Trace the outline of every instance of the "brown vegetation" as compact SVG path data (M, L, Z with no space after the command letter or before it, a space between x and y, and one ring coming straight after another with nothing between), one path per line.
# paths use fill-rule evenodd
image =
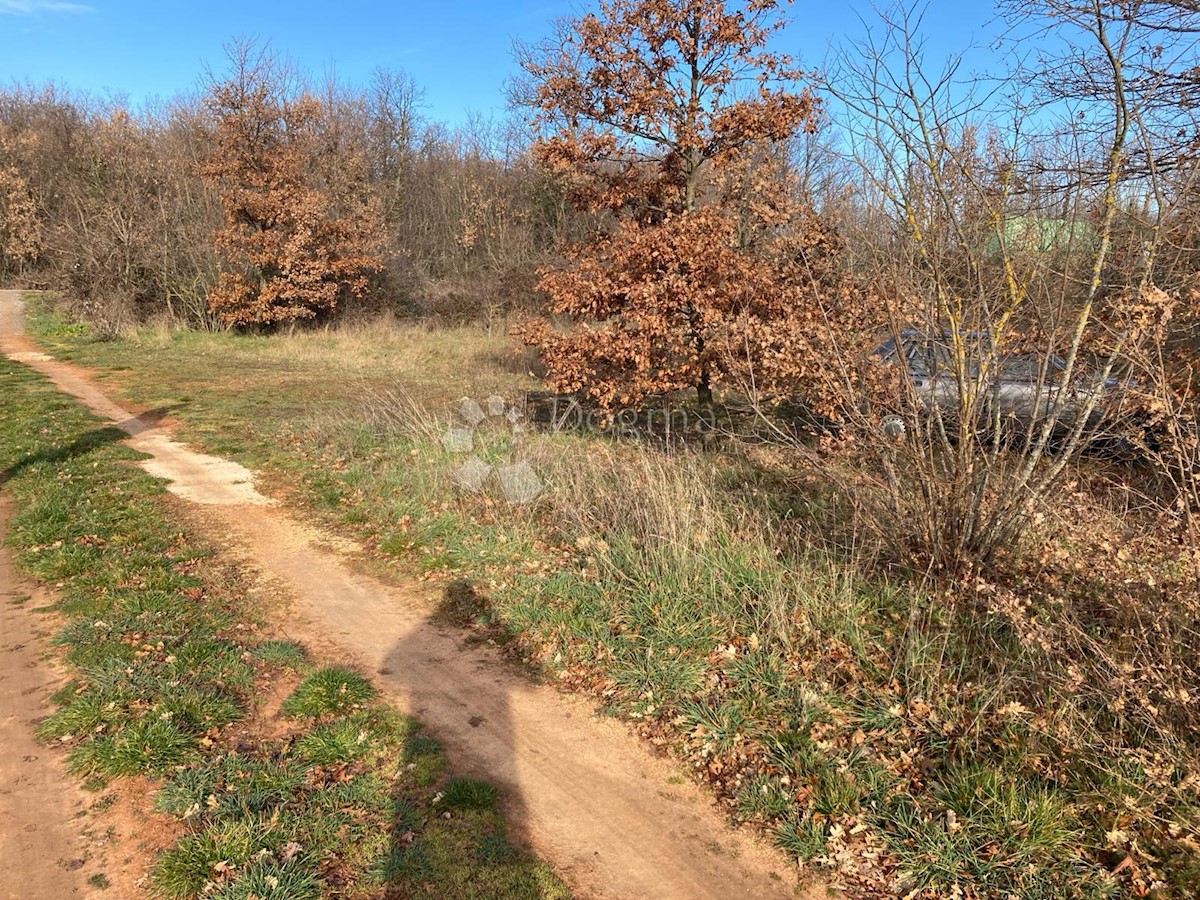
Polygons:
M420 91L404 73L379 70L365 87L309 83L261 46L231 44L229 72L215 76L206 95L180 97L136 112L55 86L14 85L0 92L0 260L8 277L59 290L78 312L110 332L151 319L208 328L244 321L235 311L249 300L275 309L316 310L348 296L362 309L423 316L436 321L501 323L514 307L529 307L533 272L569 225L559 192L524 153L529 139L510 124L476 118L457 130L420 118ZM252 119L263 129L254 141L238 140L237 125ZM354 297L365 286L359 278L370 272L370 296Z
M573 205L596 224L590 235L566 249L567 265L543 269L538 287L547 297L550 312L577 324L570 330L557 329L544 318L522 324L517 333L542 351L552 385L559 391L586 394L607 408L638 403L648 395L695 388L702 405L713 403L713 386L744 382L751 370L774 383L797 367L791 335L818 333L822 313L842 314L863 292L842 288L836 271L837 241L798 198L786 158L786 142L799 132L816 129L817 105L809 91L794 86L800 75L788 58L768 51L767 43L782 25L781 4L770 2L742 7L721 2L653 3L615 0L559 31L554 41L520 54L538 124L547 132L533 147L534 158L563 184Z
M270 59L246 45L234 49L234 77L213 87L206 103L216 119L214 146L198 171L220 197L225 224L213 237L221 268L219 281L209 294L209 310L228 325L273 325L332 313L344 299L365 297L372 275L383 267L376 250L383 242L377 205L366 191L365 160L351 149L339 147L337 122L323 122L321 103L305 94L293 99L281 95L283 77Z

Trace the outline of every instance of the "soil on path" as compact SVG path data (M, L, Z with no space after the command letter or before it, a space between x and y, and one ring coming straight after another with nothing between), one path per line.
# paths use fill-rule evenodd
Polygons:
M36 741L33 732L37 718L46 715L45 699L57 686L57 680L40 659L42 642L35 628L35 614L28 608L34 600L17 582L8 550L3 545L3 524L8 518L8 504L0 497L0 707L0 861L0 898L50 900L85 896L86 876L82 870L87 842L73 822L74 815L86 805L83 797L69 783L62 770L61 759Z
M65 752L43 745L35 737L36 724L51 711L46 699L65 679L44 657L55 622L41 608L48 601L14 572L12 556L2 541L11 510L7 498L0 495L0 751L0 896L0 900L94 900L117 897L130 900L143 896L140 883L155 847L144 844L141 834L153 832L135 811L148 786L135 779L119 790L100 795L85 793L65 770Z
M605 898L687 899L796 897L794 870L784 856L729 828L702 789L684 781L671 761L656 757L624 725L596 717L588 703L535 684L504 662L494 648L467 643L462 632L431 620L433 598L421 586L396 586L360 572L344 542L298 521L253 489L251 473L235 464L188 450L162 433L157 416L135 416L110 401L79 368L45 356L21 334L19 293L0 291L0 350L48 376L55 384L131 435L130 445L152 455L145 468L171 481L167 488L195 505L188 517L202 524L205 535L282 587L293 600L288 628L298 637L329 646L363 666L403 709L419 717L445 746L455 769L488 778L502 787L515 835L557 868L580 895ZM807 896L825 896L814 888Z

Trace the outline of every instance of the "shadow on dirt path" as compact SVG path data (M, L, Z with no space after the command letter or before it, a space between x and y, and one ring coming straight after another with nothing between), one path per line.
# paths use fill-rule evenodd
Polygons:
M728 828L708 797L699 788L680 779L673 763L654 756L624 725L594 716L590 703L535 684L504 661L494 647L466 643L465 632L435 619L436 599L418 584L397 586L362 573L353 558L358 548L298 521L255 491L248 472L232 463L192 452L109 401L79 368L46 358L20 336L15 292L0 293L0 344L100 414L136 435L129 445L157 456L143 465L152 473L172 480L167 489L194 503L185 514L210 541L281 586L294 603L287 628L295 637L327 647L365 668L401 709L418 717L445 748L455 771L488 779L502 787L513 836L553 864L580 895L605 898L649 898L690 900L797 896L790 863L781 855ZM825 896L814 888L807 896Z
M140 415L136 419L92 430L67 446L54 448L26 456L0 472L0 485L15 477L26 467L44 462L53 463L64 462L76 457L85 455L103 445L128 439L132 435L128 427L137 427L144 430L156 427L163 419L180 406L176 404L148 411Z

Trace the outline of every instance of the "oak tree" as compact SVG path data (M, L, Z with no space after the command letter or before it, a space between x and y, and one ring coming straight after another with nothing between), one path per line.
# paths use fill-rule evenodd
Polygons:
M213 87L207 101L216 121L213 151L200 168L204 179L219 192L225 220L213 239L222 263L219 283L209 296L210 309L227 324L238 326L268 326L330 314L347 298L365 296L372 276L382 265L379 255L381 224L376 204L366 196L364 177L354 177L359 160L328 157L319 101L306 93L292 98L284 88L282 75L267 57L249 46L234 49L235 76Z
M597 11L561 25L553 40L518 54L527 79L524 101L534 105L541 135L533 149L538 162L558 178L576 207L596 219L595 232L567 249L565 265L541 270L539 288L548 297L550 313L572 323L566 330L543 318L523 324L517 334L541 350L556 390L585 393L604 406L635 402L649 394L695 387L701 403L711 403L713 386L729 380L750 361L771 368L760 351L765 337L776 347L797 330L784 324L806 309L806 298L828 286L827 252L834 246L811 212L797 202L782 147L799 131L815 129L818 104L808 91L794 89L799 73L789 58L770 50L771 39L783 25L785 0L601 0Z

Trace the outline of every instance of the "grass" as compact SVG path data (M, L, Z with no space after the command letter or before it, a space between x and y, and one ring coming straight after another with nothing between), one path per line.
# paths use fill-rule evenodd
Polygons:
M455 778L448 781L443 788L441 800L447 808L462 810L487 810L494 809L499 799L499 793L495 786L478 780L462 778Z
M223 900L270 900L274 898L290 900L319 900L323 894L320 882L310 873L298 867L272 862L256 862L248 866L239 873L236 879L212 895Z
M274 437L288 438L288 423L294 419L344 415L345 396L323 396L314 387L329 378L329 359L339 359L338 379L384 393L399 380L425 402L452 404L463 395L480 398L539 386L527 373L530 360L513 352L505 335L490 335L470 326L442 331L409 325L381 326L363 325L353 329L265 336L218 334L149 328L130 335L129 342L98 339L83 326L64 323L46 308L34 304L27 327L61 357L116 373L148 408L168 409L172 417L187 423L192 437L216 453L235 456L256 467L280 457ZM176 367L165 380L142 364L150 360L173 360ZM242 427L247 418L255 423L252 429Z
M23 366L0 360L0 470L17 509L7 536L26 572L53 586L64 625L54 640L72 669L72 680L53 697L57 709L39 726L40 737L68 748L70 769L94 791L116 779L134 776L152 779L157 809L178 821L180 839L158 857L150 876L153 895L164 898L299 898L371 896L565 898L568 891L546 866L516 851L497 853L506 842L504 822L494 803L464 803L446 820L445 792L461 791L438 748L414 720L393 713L361 675L339 667L313 669L302 647L280 638L246 641L266 629L223 564L179 531L161 506L162 485L132 465L137 456L87 413ZM295 726L284 739L245 739L257 705L274 681L308 673L284 705ZM396 864L419 846L422 866Z
M375 697L375 690L367 680L357 673L339 666L320 670L308 676L284 702L281 708L282 714L295 718L303 717L315 720L343 714L361 708Z
M441 444L460 398L498 391L512 399L531 384L496 338L467 334L398 327L264 338L143 331L103 343L45 313L36 323L44 344L111 375L124 396L149 407L188 397L177 413L183 437L252 465L323 520L357 535L382 563L446 586L445 615L486 639L500 641L567 687L591 692L608 714L620 715L672 749L748 823L761 829L797 859L856 869L860 885L918 896L1047 897L1188 896L1200 877L1200 810L1194 738L1165 743L1114 717L1102 692L1079 690L1060 658L1026 642L1009 620L927 592L900 574L889 579L867 564L852 543L834 541L838 511L818 487L785 482L755 454L663 453L639 445L576 435L514 435L494 422L475 430L475 450L488 462L528 459L548 488L533 504L509 504L493 480L477 493L461 489L452 474L462 459ZM298 747L313 760L359 752L354 732L320 724ZM423 871L437 855L417 840L390 859L396 871ZM1078 578L1047 569L1058 595L1038 616L1060 615ZM1070 537L1073 556L1089 558L1082 522ZM353 377L329 382L332 353Z
M298 670L305 666L307 657L303 647L293 641L277 639L270 639L262 642L251 649L252 655L259 660L270 665Z

